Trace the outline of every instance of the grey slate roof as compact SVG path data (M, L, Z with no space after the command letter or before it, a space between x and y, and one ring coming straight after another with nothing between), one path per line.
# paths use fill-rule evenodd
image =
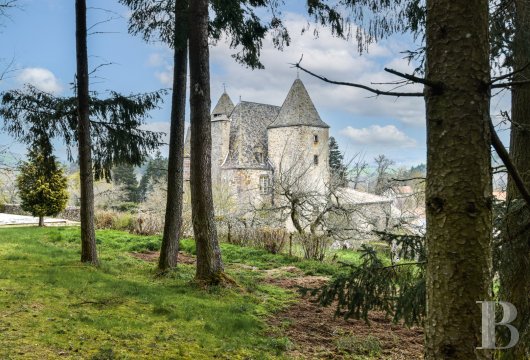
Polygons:
M268 158L267 127L272 124L277 117L280 111L280 107L271 105L242 101L234 109L230 117L231 121L229 151L228 155L223 165L223 168L245 168L268 169L270 168L267 158ZM258 159L256 155L257 152L262 152L262 159Z
M304 125L308 126L325 128L329 128L329 125L322 121L305 87L300 79L296 79L293 84L282 106L279 114L277 118L268 128L273 128Z
M213 110L212 113L213 117L215 117L215 115L230 115L234 108L234 105L228 94L225 91L221 96L217 104Z

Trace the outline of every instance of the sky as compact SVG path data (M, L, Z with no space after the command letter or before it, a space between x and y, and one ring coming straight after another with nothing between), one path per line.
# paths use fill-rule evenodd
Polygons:
M425 113L423 98L375 97L364 90L328 84L296 70L292 65L303 56L303 66L328 78L365 84L391 82L399 79L385 72L385 67L411 73L415 66L404 59L403 51L419 47L407 36L399 35L373 45L364 54L359 54L356 43L336 38L325 28L318 28L318 38L314 32L315 28L304 12L304 0L287 0L282 13L291 36L291 44L282 51L273 48L270 39L265 40L261 56L265 70L250 70L235 62L231 55L238 50L230 49L225 39L210 47L212 109L225 88L235 104L240 100L281 105L295 79L299 76L304 83L322 119L330 125L330 135L336 138L347 159L358 155L370 163L377 154L384 154L401 166L410 166L426 162ZM23 8L10 11L10 18L1 20L0 39L2 44L0 70L12 61L11 72L0 83L0 91L22 87L28 83L59 96L72 96L71 86L75 73L75 25L73 0L19 0ZM144 92L170 87L172 82L172 51L162 43L145 43L141 38L127 34L128 9L114 0L87 0L88 11L87 20L89 27L110 17L112 21L104 22L89 30L88 45L90 70L101 64L111 64L98 68L91 80L91 89L103 93L111 89L126 94ZM160 109L153 112L145 128L169 133L170 100L168 96ZM25 145L17 144L8 135L0 133L0 145L9 145L12 152L24 154ZM506 109L506 95L491 103L493 108ZM59 142L56 146L56 155L63 159L67 156L64 148ZM422 91L418 85L400 89L400 91ZM161 152L167 153L167 146Z

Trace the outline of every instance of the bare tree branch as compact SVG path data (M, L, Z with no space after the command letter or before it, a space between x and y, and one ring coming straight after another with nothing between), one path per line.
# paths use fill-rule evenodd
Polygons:
M400 92L386 91L374 88L364 85L355 83L338 81L331 80L323 76L314 73L301 66L299 61L298 63L292 65L297 68L308 74L325 82L333 84L346 86L360 88L368 91L373 93L377 95L394 96L399 97L424 97L424 92Z
M494 84L495 82L509 78L518 73L519 73L523 71L530 66L530 62L524 66L514 71L501 76L496 77L492 78L490 84Z
M509 174L513 180L520 194L525 201L528 207L530 207L530 194L527 189L523 180L515 166L512 161L508 152L505 148L497 134L491 118L489 120L489 125L491 133L491 138L492 144L496 151L499 156L503 162Z
M443 87L443 83L439 82L430 81L430 80L418 77L408 74L399 72L393 69L388 68L384 68L385 71L392 74L403 78L413 82L416 83L420 83L430 87L438 89L442 89Z
M514 86L518 86L523 85L530 84L530 80L520 80L516 81L512 81L512 82L493 84L489 86L492 88L505 88Z

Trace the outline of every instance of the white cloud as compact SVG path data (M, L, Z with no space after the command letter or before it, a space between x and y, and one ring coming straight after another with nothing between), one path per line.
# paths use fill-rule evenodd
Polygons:
M408 136L393 125L381 126L377 125L373 125L366 128L354 128L349 126L339 132L345 136L356 144L360 145L392 147L413 147L416 145L416 141Z
M172 68L168 67L166 70L162 71L158 71L155 73L155 77L159 80L161 84L167 87L172 87L173 83L173 75Z
M158 52L157 52L149 55L147 62L148 65L154 67L158 67L166 64L166 62L162 54Z
M369 86L373 83L389 83L400 79L384 71L384 66L411 73L413 69L396 49L407 49L407 44L398 45L399 40L390 41L385 45L373 44L367 53L358 55L356 44L334 37L327 28L319 28L319 35L316 39L309 30L302 35L300 30L308 26L307 19L295 14L285 14L287 18L285 23L291 34L291 45L281 52L273 48L270 40L265 40L260 58L266 69L253 71L235 62L231 55L238 50L231 49L226 41L220 41L209 51L212 67L212 99L214 103L223 91L223 83L227 83L227 91L235 102L241 95L243 100L263 102L280 106L297 74L291 64L296 63L303 54L302 66L314 72L325 76L330 79L360 83ZM394 119L408 125L423 127L425 122L424 102L422 98L408 97L399 98L382 96L376 97L363 89L328 84L301 72L300 75L319 111L343 111L355 116ZM422 88L419 84L398 89L401 91L421 92ZM391 90L395 85L372 85ZM165 80L161 75L159 80Z
M57 94L61 92L63 88L59 81L54 74L50 70L43 68L24 68L21 72L17 77L17 81L22 84L30 84L43 91L48 92L53 94Z

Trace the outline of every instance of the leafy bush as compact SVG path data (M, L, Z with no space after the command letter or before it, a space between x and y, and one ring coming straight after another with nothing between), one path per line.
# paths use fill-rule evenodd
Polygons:
M97 229L121 230L126 231L132 231L134 228L134 219L132 214L113 211L99 211L95 213L95 225Z
M139 204L134 202L122 202L111 206L112 209L118 212L122 212L133 213L137 212L139 207Z

